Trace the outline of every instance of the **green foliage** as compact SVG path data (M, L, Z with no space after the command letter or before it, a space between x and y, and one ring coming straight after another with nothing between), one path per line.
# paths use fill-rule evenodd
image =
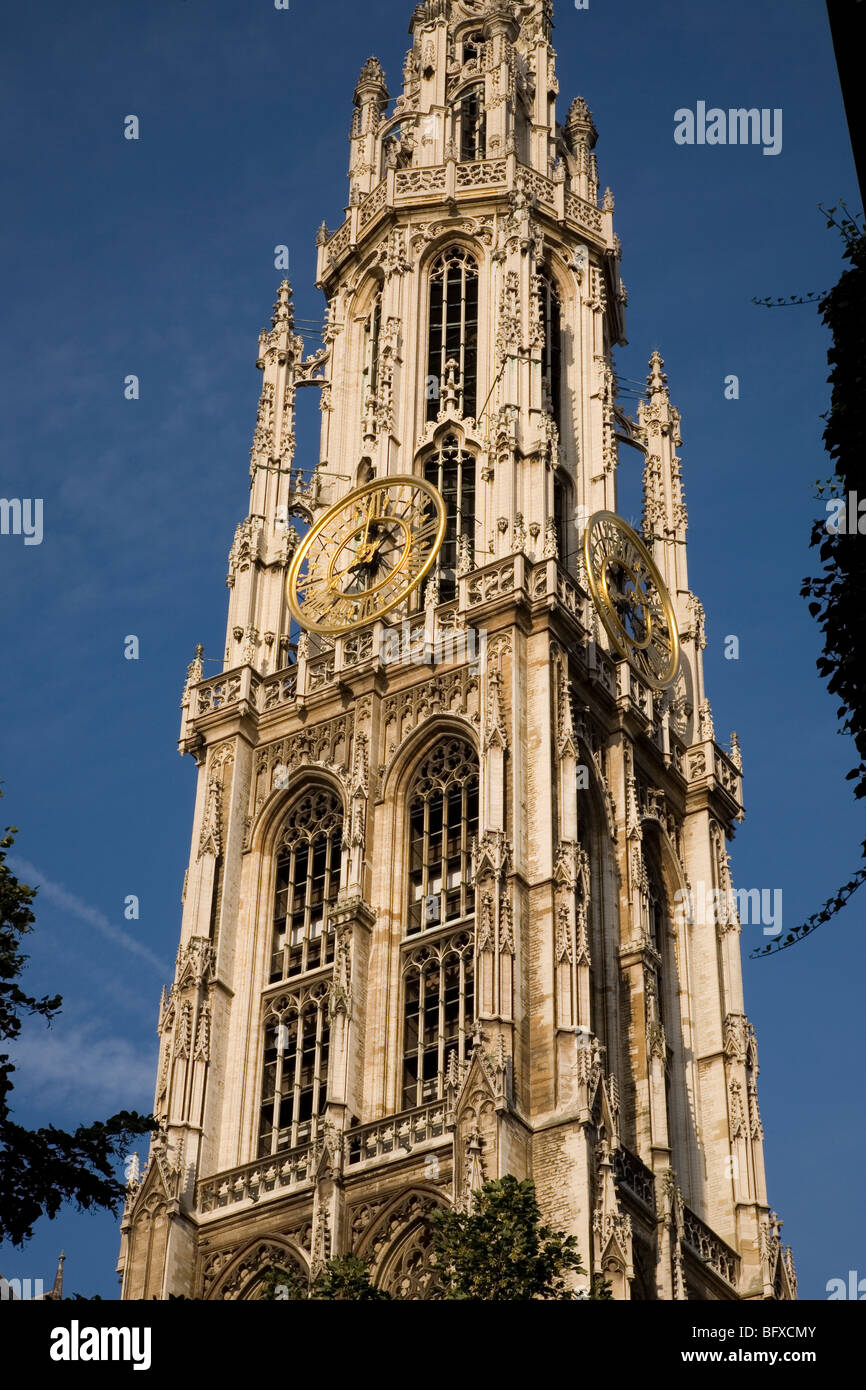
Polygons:
M116 1212L126 1190L115 1174L115 1163L125 1155L133 1139L155 1128L153 1120L128 1111L69 1133L50 1126L31 1131L11 1121L9 1100L14 1070L7 1053L0 1053L0 1238L21 1246L31 1237L33 1224L42 1214L53 1218L64 1202L73 1199L80 1209L107 1208ZM31 907L37 891L17 879L6 864L7 852L14 844L15 827L9 827L0 842L0 1041L18 1038L24 1015L38 1015L50 1023L62 1005L60 995L35 998L25 993L17 982L28 959L21 949L22 938L33 929L35 917Z
M372 1283L368 1266L358 1257L351 1253L329 1259L311 1285L296 1268L275 1268L269 1271L263 1282L262 1299L282 1301L308 1300L317 1301L391 1301L391 1296Z
M573 1236L567 1236L542 1224L533 1182L509 1176L487 1182L473 1197L473 1210L467 1213L452 1210L435 1212L431 1218L440 1282L435 1296L447 1300L523 1301L534 1300L574 1300L580 1296L569 1286L569 1276L584 1273Z
M826 530L827 515L814 522L810 544L817 548L823 568L819 575L802 580L801 595L809 599L809 613L817 620L824 637L823 653L816 664L830 691L839 701L837 712L842 732L852 736L859 762L848 773L856 798L866 797L866 568L866 536L844 526L836 535ZM831 400L824 433L825 446L836 472L827 484L819 484L819 497L828 489L834 497L847 499L853 492L866 501L866 237L861 218L852 217L842 205L826 210L828 227L836 227L845 242L844 258L851 264L820 304L823 321L830 328L834 342L829 352ZM866 880L865 865L828 899L820 910L777 941L752 952L752 956L770 955L794 945L831 919ZM866 859L866 840L861 851Z

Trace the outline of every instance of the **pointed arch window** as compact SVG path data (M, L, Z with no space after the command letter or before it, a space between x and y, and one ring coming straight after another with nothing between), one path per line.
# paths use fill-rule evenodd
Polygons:
M486 153L486 114L484 104L484 88L482 84L475 84L464 93L456 107L456 138L461 162L468 162L484 160Z
M405 949L403 961L403 1045L402 1103L406 1109L443 1096L450 1056L464 1062L474 1014L474 889L472 885L472 843L478 832L479 765L476 752L464 738L441 738L424 760L414 781L409 798L409 866L407 935L415 940Z
M544 401L555 422L560 424L561 395L561 300L555 283L550 273L543 269L538 278L539 317L542 329L542 380Z
M452 1053L459 1064L465 1061L474 1013L474 995L473 934L468 931L462 931L443 941L414 949L404 959L404 1012L402 1104L406 1110L443 1096L447 1073Z
M668 993L672 986L676 989L675 970L670 971L671 962L668 944L669 918L664 881L654 854L646 858L645 929L650 944L660 960L653 972L656 1018L651 1021L660 1026L665 1043L662 1064L664 1083L664 1093L669 1145L675 1145L672 1105L675 1030L671 1028L672 1019L668 1017Z
M327 1077L329 1046L328 987L325 981L299 994L279 997L268 1005L265 1020L264 1062L259 1135L259 1157L296 1147L315 1137L327 1101Z
M379 381L379 358L381 338L382 312L382 292L380 288L376 294L370 311L364 324L364 357L362 403L362 410L366 409L368 396L376 397Z
M557 547L557 555L561 564L566 565L568 560L568 527L567 522L568 500L570 493L569 485L560 474L555 473L553 483L554 519L554 525Z
M477 755L463 739L446 739L438 743L424 761L413 786L409 810L409 902L406 926L407 936L474 917L474 891L471 881L472 840L479 832L479 779Z
M334 955L334 931L330 919L340 887L343 817L341 804L335 793L326 789L317 789L306 794L295 804L285 822L277 850L276 883L270 980L274 981L295 976L331 963Z
M447 602L456 597L460 538L465 538L471 553L474 548L476 482L475 478L476 462L474 455L461 448L457 436L449 434L444 439L437 453L427 460L424 470L426 480L437 487L443 498L446 510L446 528L443 543L437 558L437 572L440 602Z
M479 274L477 261L467 250L457 246L446 249L433 264L430 274L426 419L435 420L439 412L441 390L447 378L447 363L454 360L458 411L461 415L475 417L477 389L478 303Z

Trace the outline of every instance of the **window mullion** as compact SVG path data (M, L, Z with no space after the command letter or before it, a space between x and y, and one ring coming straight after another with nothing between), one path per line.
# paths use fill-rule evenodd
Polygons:
M275 1073L274 1092L272 1107L271 1153L277 1152L279 1144L279 1117L283 1079L283 1054L280 1044L282 1040L282 1021L277 1021L276 1026L276 1052L277 1056ZM267 1023L266 1025L266 1041L267 1039Z
M436 1092L438 1098L442 1096L444 1085L445 1063L445 1020L446 980L445 961L448 951L443 951L439 961L438 1029L437 1066L437 1081Z
M311 1125L311 1132L314 1138L319 1128L318 1127L320 1088L322 1083L321 1073L322 1057L323 1010L320 1004L316 1011L316 1042L314 1059Z
M304 1036L303 1015L302 1010L299 1006L296 1018L296 1039L295 1062L292 1092L293 1097L290 1147L297 1146L301 1087L301 1074Z
M425 1014L426 1008L426 987L427 973L423 968L419 968L418 1028L416 1078L416 1088L415 1105L421 1104L423 1096L424 1055Z
M459 397L461 414L465 414L465 360L466 338L466 299L467 279L465 261L461 264L460 301L460 337L459 360L460 384Z

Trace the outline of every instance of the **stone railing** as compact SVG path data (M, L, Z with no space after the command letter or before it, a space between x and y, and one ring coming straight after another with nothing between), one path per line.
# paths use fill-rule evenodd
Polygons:
M443 165L398 171L395 183L395 191L398 196L409 196L414 194L442 192L445 188L446 180L447 166Z
M298 673L296 664L280 672L263 680L258 692L258 706L262 713L296 702Z
M336 262L349 247L351 235L351 223L347 220L332 236L327 244L327 257L330 262Z
M541 203L553 207L555 203L554 182L538 171L524 164L518 164L518 173L524 177L526 185Z
M360 207L359 224L362 228L371 221L386 203L387 193L387 180L383 179L362 202Z
M256 1201L265 1196L301 1186L313 1180L313 1144L307 1144L289 1151L203 1179L196 1186L196 1208L202 1215L247 1201Z
M565 201L566 216L585 229L598 235L602 235L602 211L591 203L575 194L566 194Z
M445 164L387 171L385 177L353 208L344 224L328 238L324 248L325 262L331 268L342 260L358 238L386 207L413 203L432 195L435 199L471 196L476 189L508 190L519 175L525 187L539 205L560 218L564 216L591 235L600 238L604 236L604 213L597 206L576 194L565 192L564 183L556 182L540 171L518 161L512 156L474 161L451 161Z
M335 654L331 652L307 662L307 691L311 693L322 688L333 680L335 671Z
M392 1158L400 1158L432 1140L440 1139L446 1134L449 1120L448 1112L444 1100L438 1100L422 1106L346 1132L344 1139L346 1168L350 1169Z
M190 690L190 717L196 719L213 712L226 710L239 705L245 701L255 703L260 679L248 665L221 674L199 683Z
M456 184L458 188L478 187L494 185L504 183L506 178L506 161L502 159L489 160L458 164L456 170Z
M686 1245L702 1260L702 1262L733 1288L737 1287L739 1271L739 1256L733 1250L687 1207L684 1207L683 1234Z
M621 1145L613 1153L615 1180L654 1214L656 1210L655 1187L654 1174L639 1158Z
M696 782L712 778L718 790L723 793L733 814L742 820L742 775L728 754L709 736L697 742L688 749L686 774L689 782Z

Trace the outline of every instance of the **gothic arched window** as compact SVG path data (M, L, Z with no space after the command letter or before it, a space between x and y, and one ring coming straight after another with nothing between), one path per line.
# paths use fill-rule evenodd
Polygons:
M341 802L333 791L320 788L306 794L294 805L284 824L277 849L277 870L270 980L274 981L294 976L330 963L334 953L334 933L329 919L339 891L342 852L341 848L343 817Z
M405 955L403 973L404 1004L402 1108L408 1109L442 1097L451 1053L460 1064L465 1060L467 1045L471 1035L474 1009L474 937L472 928L415 948Z
M442 1096L449 1057L454 1052L459 1063L464 1060L474 1012L474 891L471 880L472 841L478 832L478 759L473 748L462 737L442 738L424 760L415 779L409 799L409 901L406 932L410 937L429 933L433 940L408 948L403 959L403 1106L407 1109ZM452 930L446 935L440 929L452 925Z
M479 774L476 754L469 744L460 738L448 738L436 744L421 766L412 789L409 811L409 901L406 928L407 935L467 919L474 915L474 892L471 882L471 860L472 842L478 831Z
M265 1019L265 1048L259 1136L259 1158L294 1147L314 1138L326 1103L329 1032L327 1005L328 985L324 982L297 995L281 996L269 1004Z
M364 356L362 402L362 411L366 410L367 399L370 395L375 398L378 388L379 360L382 313L382 290L378 289L369 313L364 323Z
M553 482L554 524L557 547L557 557L562 564L566 566L568 559L568 520L567 516L570 491L569 485L560 474L556 472Z
M560 424L561 392L561 300L553 277L545 270L538 277L539 314L543 333L542 356L542 377L544 401L555 422Z
M484 89L482 84L473 86L464 93L456 107L456 138L461 162L481 161L486 157L486 116L484 104Z
M456 363L455 376L459 414L474 417L477 391L478 292L479 281L477 261L469 252L455 245L443 252L434 263L430 271L427 388L426 419L435 420L438 414L441 390L447 378L447 363L452 360Z
M472 552L474 548L475 510L475 457L461 448L455 435L448 435L442 442L438 452L426 461L424 471L426 480L438 488L446 506L446 527L444 539L437 560L440 602L447 602L456 596L457 588L456 581L459 553L459 538L464 537Z
M652 853L646 859L647 877L645 900L645 929L649 942L660 961L650 977L655 1000L649 1011L649 1019L651 1036L658 1027L660 1037L664 1039L664 1049L661 1058L663 1073L669 1144L675 1145L675 1133L673 1124L672 1097L675 1052L678 1036L674 1018L669 1017L668 1000L676 997L675 966L671 960L668 941L669 925L667 898L663 877Z

